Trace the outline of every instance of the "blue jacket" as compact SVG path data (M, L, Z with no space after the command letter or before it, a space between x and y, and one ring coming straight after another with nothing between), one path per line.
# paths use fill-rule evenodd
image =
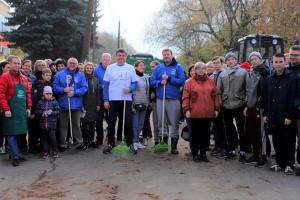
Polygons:
M150 78L150 83L152 87L156 88L156 94L157 98L162 99L163 97L163 86L161 85L162 77L165 72L168 76L168 78L166 86L166 99L169 99L180 100L181 96L181 93L180 88L184 85L185 81L185 74L182 66L176 62L176 61L173 57L172 63L168 66L163 63L159 64L155 69L153 73Z
M106 69L106 68L103 67L101 62L94 70L94 76L97 77L98 81L99 79L99 88L100 100L102 103L102 105L104 101L103 96L104 81L103 80Z
M37 79L33 74L25 75L23 72L23 76L24 74L28 79L28 80L32 86L34 83Z
M71 109L74 110L79 110L82 108L83 104L83 95L87 92L88 86L86 80L86 79L83 73L77 70L73 73L70 73L70 72L67 67L65 69L59 72L55 75L55 78L53 84L53 89L55 94L57 94L58 98L59 105L62 111L63 110L67 110L68 108L68 101L67 96L64 92L64 88L67 87L66 78L67 75L72 75L74 80L70 82L73 86L74 96L70 98Z
M103 80L106 69L102 66L102 63L100 63L94 70L94 75L98 78L99 82L99 85L103 88L104 85Z

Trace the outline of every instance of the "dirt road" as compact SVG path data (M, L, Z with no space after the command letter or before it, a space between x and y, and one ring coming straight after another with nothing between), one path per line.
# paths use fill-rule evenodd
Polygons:
M37 156L28 156L28 161L21 163L20 167L14 168L6 156L0 156L0 199L9 200L22 199L26 200L43 199L76 199L125 200L196 200L200 199L229 200L268 199L277 200L298 200L300 195L300 177L286 175L282 172L274 173L265 168L256 168L252 165L240 163L236 160L227 161L210 157L210 163L194 163L190 157L185 156L187 143L180 141L180 155L176 156L167 153L155 154L150 146L140 152L137 156L133 156L127 159L112 155L104 155L100 149L89 149L83 152L72 150L64 153L56 160L49 159L44 160Z

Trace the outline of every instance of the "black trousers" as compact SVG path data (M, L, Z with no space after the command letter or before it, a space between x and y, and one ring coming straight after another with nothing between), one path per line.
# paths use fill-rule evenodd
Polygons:
M228 150L228 143L226 135L224 120L223 112L222 109L221 109L217 118L213 119L213 130L215 142L215 145L216 149L223 150Z
M41 142L44 154L45 153L49 153L49 146L53 146L52 147L53 152L57 152L58 150L58 145L56 137L56 130L42 130L41 137Z
M102 145L103 143L104 136L104 132L103 123L105 117L107 124L108 124L109 119L109 115L108 110L104 108L104 105L102 105L99 112L98 113L98 118L96 124L96 131L97 135L96 142L98 145Z
M27 136L27 132L26 134L17 135L17 137L19 148L22 152L27 152L28 148Z
M206 149L208 141L209 143L210 137L210 132L211 120L213 119L205 118L190 118L191 126L192 130L191 141L192 154L194 155L198 155L199 153L199 149L201 155L205 155L206 153Z
M144 124L142 131L143 138L152 138L152 132L150 122L150 117L152 110L153 109L149 106L148 105L146 112L146 114Z
M103 107L105 106L103 104L100 109L98 119L96 125L97 139L97 144L101 145L103 144L104 134L103 123L104 119L104 117L108 125L109 121L109 111ZM117 134L117 140L120 141L122 140L122 124L120 123L118 123ZM120 119L118 116L119 121L122 121L123 116L120 116Z
M272 126L271 125L270 130L272 134L273 144L276 154L276 163L283 169L287 166L293 167L295 163L295 158L296 138L296 133L297 129L295 127L296 125L297 124L293 123L287 126Z
M82 121L82 132L83 142L86 143L90 143L94 142L95 128L95 124L94 120L93 122L88 122Z
M39 143L41 130L39 128L39 119L36 117L32 119L28 119L27 123L28 127L28 143L29 149L33 150L37 150L37 148Z
M117 118L119 119L118 128L122 132L123 111L123 109L124 101L110 101L109 117L108 130L108 144L109 144L114 147L115 145L115 127ZM130 101L126 101L125 114L125 124L124 129L125 139L128 146L132 144L133 133L132 126L132 102ZM118 140L120 139L119 137Z
M246 135L245 128L245 118L243 114L244 107L240 107L240 108L233 109L229 109L223 108L224 119L225 123L226 130L226 134L228 142L229 150L231 151L235 150L240 144L240 150L245 152L249 152L250 150L250 146ZM233 119L235 119L237 127L237 130L233 122Z
M3 135L2 124L2 117L0 114L0 147L4 146L3 145L7 148L8 148L8 137ZM5 144L3 144L4 142L4 138L5 140Z

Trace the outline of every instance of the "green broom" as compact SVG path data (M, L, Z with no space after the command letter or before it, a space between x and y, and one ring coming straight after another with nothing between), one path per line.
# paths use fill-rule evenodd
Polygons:
M125 156L129 156L127 155L131 154L131 150L130 149L125 142L124 136L125 120L126 104L126 100L124 100L123 108L123 112L122 129L122 139L121 143L112 149L112 153L116 155Z
M157 153L167 152L168 150L168 144L165 143L163 139L164 135L165 123L165 95L166 85L164 85L163 88L163 98L162 115L162 124L161 139L160 143L155 146L154 148L154 152Z

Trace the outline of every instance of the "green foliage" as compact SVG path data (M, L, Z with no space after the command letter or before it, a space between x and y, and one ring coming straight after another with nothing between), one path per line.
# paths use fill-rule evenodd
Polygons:
M200 61L206 63L210 61L213 56L218 54L214 49L209 46L211 44L206 43L203 47L199 44L194 46L191 51L187 54L182 54L177 58L179 62L179 63L183 64L186 71L187 71L190 65L195 64L195 63Z
M24 53L21 49L22 48L17 47L19 48L10 48L10 54L18 56L23 59L29 56L27 55L29 54Z
M83 35L85 24L85 16L87 5L86 0L6 0L14 8L14 12L12 13L12 17L8 18L8 25L16 28L11 32L6 33L6 37L13 43L13 47L19 47L30 56L27 56L32 59L49 58L54 59L58 57L66 58L73 56L80 58L81 54Z

